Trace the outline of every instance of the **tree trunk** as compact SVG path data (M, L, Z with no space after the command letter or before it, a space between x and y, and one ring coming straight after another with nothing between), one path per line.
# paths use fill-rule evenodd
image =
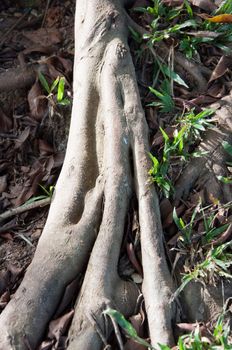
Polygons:
M120 249L125 227L125 222L132 193L136 193L138 204L144 278L142 286L152 344L162 343L169 344L173 343L171 322L173 317L173 306L169 302L172 291L172 283L164 251L158 201L154 186L149 184L148 172L151 165L148 156L148 129L141 104L132 61L127 42L127 29L125 13L119 0L77 0L76 6L75 29L74 97L70 130L65 160L54 194L48 218L34 257L19 288L0 316L0 342L2 350L26 350L30 344L31 349L35 349L41 340L48 324L55 312L60 302L66 286L87 268L81 291L76 291L77 299L74 316L70 330L68 349L93 350L101 349L103 344L96 325L101 329L105 339L109 337L112 327L101 312L109 306L121 311L126 317L134 312L138 292L134 285L119 278L117 270Z

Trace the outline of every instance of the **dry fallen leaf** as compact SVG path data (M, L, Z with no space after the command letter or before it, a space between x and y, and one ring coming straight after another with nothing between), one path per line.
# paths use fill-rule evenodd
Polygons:
M219 15L212 17L207 18L208 21L216 23L232 23L232 14L223 14Z
M212 12L213 11L217 8L215 4L212 0L190 0L190 3L195 6L200 8L206 11Z
M42 89L39 83L40 82L35 82L35 83L30 90L28 94L28 101L30 109L31 115L34 118L39 121L41 121L46 114L47 110L47 101L45 97Z

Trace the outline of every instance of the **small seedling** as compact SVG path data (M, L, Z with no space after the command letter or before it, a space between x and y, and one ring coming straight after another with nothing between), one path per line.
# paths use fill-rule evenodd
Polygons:
M126 320L124 316L119 312L116 310L109 308L102 313L109 316L115 320L118 324L126 333L126 335L137 343L149 348L149 349L153 350L157 350L155 348L151 346L148 342L143 339L139 337L135 329L130 322Z
M23 205L27 205L38 201L41 200L48 198L51 198L54 192L55 186L50 186L48 191L43 185L39 184L39 186L42 190L44 193L44 194L37 196L35 196L26 201Z
M227 242L215 248L211 248L207 253L205 259L201 263L197 263L189 273L183 274L181 281L182 282L178 289L177 289L173 295L173 299L175 299L191 281L198 281L203 283L207 280L209 282L214 282L219 276L232 279L231 273L229 269L232 265L232 254L228 252L228 248L232 246L232 242Z
M177 216L176 210L174 207L173 214L173 218L174 222L182 235L178 238L185 246L189 246L192 244L192 240L194 235L194 228L196 221L201 219L203 219L203 231L198 234L199 238L201 241L202 246L212 244L215 238L219 236L228 228L229 224L227 223L222 225L218 227L215 227L214 220L217 215L214 212L210 214L205 210L210 207L203 208L201 202L194 209L189 223L184 222L183 218ZM197 220L196 219L197 214L198 216Z
M56 103L59 105L64 105L62 106L68 105L70 104L70 100L64 97L65 93L65 78L63 77L59 77L59 76L55 79L51 85L50 87L48 83L48 82L44 75L40 72L38 74L39 80L44 90L49 94L45 97L49 100L53 102L54 102L54 98L56 99ZM56 94L53 93L56 92Z
M207 109L197 114L195 114L193 110L182 117L179 122L180 128L175 130L172 139L161 127L160 130L163 137L164 145L161 156L160 160L155 155L149 154L152 162L152 166L149 171L152 181L158 185L163 191L166 197L169 197L174 188L168 174L171 163L171 159L174 157L179 157L185 161L192 157L203 156L203 151L202 153L196 152L190 153L188 152L189 146L193 145L200 137L202 132L206 131L206 127L211 127L211 121L205 118L215 113L212 109Z

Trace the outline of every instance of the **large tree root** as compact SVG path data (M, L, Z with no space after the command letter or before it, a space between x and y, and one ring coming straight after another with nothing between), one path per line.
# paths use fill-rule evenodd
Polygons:
M87 267L84 281L76 302L74 318L70 329L68 349L86 350L91 349L96 350L102 348L102 339L96 329L100 329L106 340L112 328L111 324L103 317L102 312L108 306L115 308L127 315L132 314L136 304L137 290L130 282L123 281L118 277L117 268L120 249L125 226L125 221L132 192L136 191L138 203L141 238L142 258L144 274L143 290L152 344L173 342L171 322L173 317L173 307L169 302L172 291L172 283L164 252L158 202L154 188L148 184L148 171L150 167L148 156L148 130L141 105L134 71L128 47L125 19L120 2L116 0L77 1L76 18L76 36L74 80L74 100L69 138L65 160L56 188L48 219L34 257L17 292L0 316L0 343L3 350L26 350L28 342L31 348L35 349L42 337L49 321L54 314L66 287L75 277Z

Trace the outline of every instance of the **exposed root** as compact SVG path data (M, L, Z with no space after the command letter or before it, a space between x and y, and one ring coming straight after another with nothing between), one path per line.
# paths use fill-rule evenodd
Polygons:
M108 322L102 312L108 307L116 308L126 316L134 312L138 292L134 285L119 278L117 268L120 250L131 196L135 189L137 195L141 233L142 258L144 275L143 290L152 344L173 342L171 322L174 315L172 307L169 302L172 291L172 283L163 246L158 201L154 188L147 184L150 162L148 156L148 129L140 102L133 65L126 40L127 36L124 15L119 1L91 0L84 3L77 1L76 18L76 47L74 79L74 99L70 131L65 161L56 187L47 222L40 240L33 260L18 290L0 317L0 342L3 350L27 350L22 338L26 337L32 349L36 348L61 299L65 286L87 267L83 284L77 298L74 316L69 334L68 349L89 350L96 350L105 345L112 329L112 323ZM133 156L131 167L130 152Z
M36 72L39 66L38 64L32 64L23 69L22 68L18 68L12 69L4 73L1 73L0 78L0 93L18 89L23 88L31 87L34 82L36 78Z

